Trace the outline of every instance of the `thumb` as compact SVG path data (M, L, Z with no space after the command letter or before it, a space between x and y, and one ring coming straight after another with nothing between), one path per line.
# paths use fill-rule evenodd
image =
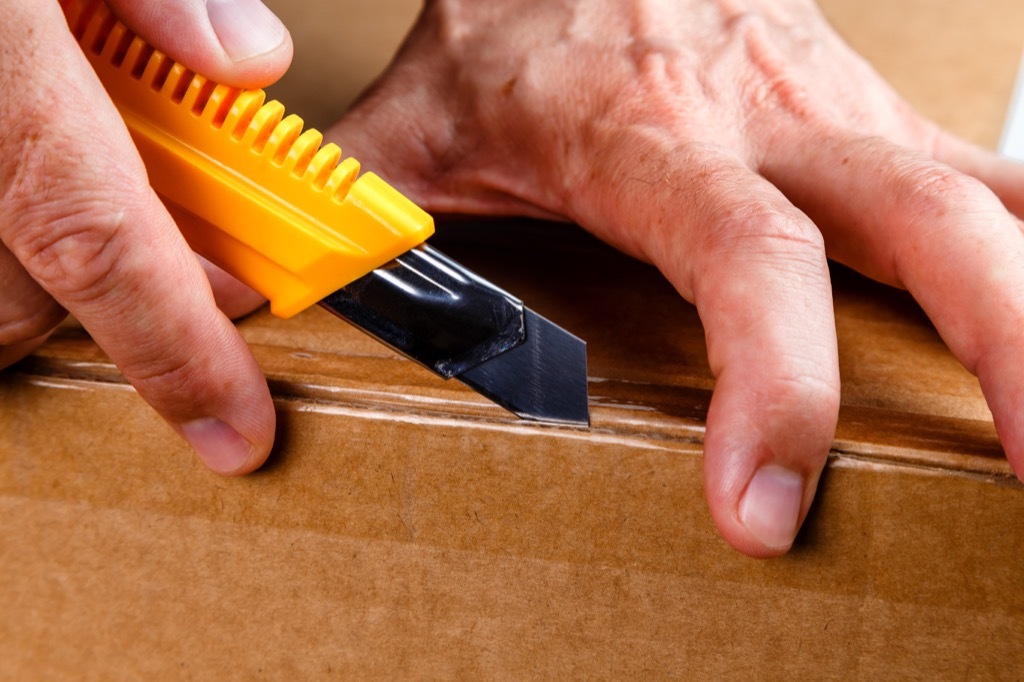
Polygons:
M132 0L108 0L109 7L131 29L156 48L187 67L214 81L236 87L255 88L267 86L281 77L289 66L292 56L292 43L288 31L274 13L258 0L183 0L148 2Z

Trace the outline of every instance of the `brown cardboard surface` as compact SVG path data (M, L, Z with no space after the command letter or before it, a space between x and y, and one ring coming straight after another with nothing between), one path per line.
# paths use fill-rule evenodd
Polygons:
M908 297L836 268L836 308L844 386L840 426L815 507L791 555L768 563L745 559L720 540L705 508L700 474L703 421L712 384L698 317L652 269L620 256L571 227L511 221L486 226L446 225L438 245L589 342L593 426L588 431L520 423L458 383L443 383L318 309L285 323L261 312L239 324L271 382L279 414L279 448L268 467L243 479L222 479L204 470L164 423L147 409L82 330L69 326L14 371L0 375L0 678L7 679L621 678L804 677L1020 679L1024 665L1024 579L1019 568L1024 541L1024 492L1004 460L981 393ZM950 1L830 2L824 7L854 42L920 106L974 140L994 144L1020 52L1024 4L992 0L965 7ZM367 21L394 17L394 36L415 10L414 3L395 3L395 13L368 14ZM928 54L955 68L942 80L923 77ZM530 273L515 266L529 252Z

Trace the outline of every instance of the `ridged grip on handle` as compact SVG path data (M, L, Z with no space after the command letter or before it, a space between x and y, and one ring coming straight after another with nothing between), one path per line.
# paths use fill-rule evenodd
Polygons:
M371 172L359 176L359 163L350 158L340 162L342 150L332 143L321 147L322 135L314 129L305 130L298 116L284 116L284 107L276 101L265 103L265 92L222 86L190 71L147 44L118 20L101 0L61 0L69 27L123 116L147 169L151 185L170 206L196 215L209 225L193 228L190 221L182 221L183 232L191 247L270 299L273 314L288 318L427 239L434 231L432 218Z

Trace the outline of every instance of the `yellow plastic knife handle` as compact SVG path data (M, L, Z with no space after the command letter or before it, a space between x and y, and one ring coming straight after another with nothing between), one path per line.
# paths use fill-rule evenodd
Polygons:
M182 221L183 233L192 248L268 298L274 315L288 318L429 238L434 229L431 217L374 174L358 175L359 163L350 157L340 163L341 149L332 143L321 147L323 136L313 128L302 132L303 121L295 115L284 116L284 107L274 100L266 104L263 90L245 90L217 84L184 68L140 39L115 17L101 0L60 0L70 28L123 117L147 168L151 185L171 208L183 209L209 224L200 228L190 225L202 221Z

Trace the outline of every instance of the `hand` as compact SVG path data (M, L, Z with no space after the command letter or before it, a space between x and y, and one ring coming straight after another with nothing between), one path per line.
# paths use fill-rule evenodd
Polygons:
M229 314L240 314L260 304L257 295L211 266L208 277L146 181L145 171L120 117L70 33L59 5L51 0L7 0L0 28L0 239L0 368L15 362L41 343L70 310L140 393L194 447L209 467L224 474L249 472L264 461L273 442L275 417L267 385L249 350L217 303ZM150 2L116 1L110 6L134 31L173 58L219 82L257 88L278 79L291 61L291 40L281 23L257 0L197 0Z
M1018 368L1024 351L1024 239L1017 216L1024 215L1024 170L947 134L914 112L834 34L811 1L801 0L431 0L389 70L329 134L432 211L548 216L576 222L622 250L657 265L682 296L695 304L705 326L709 358L717 382L706 423L705 485L712 516L726 540L747 555L766 557L786 552L808 510L834 434L841 395L827 256L914 294L960 361L979 377L1005 448L1018 475L1024 474L1024 378Z

